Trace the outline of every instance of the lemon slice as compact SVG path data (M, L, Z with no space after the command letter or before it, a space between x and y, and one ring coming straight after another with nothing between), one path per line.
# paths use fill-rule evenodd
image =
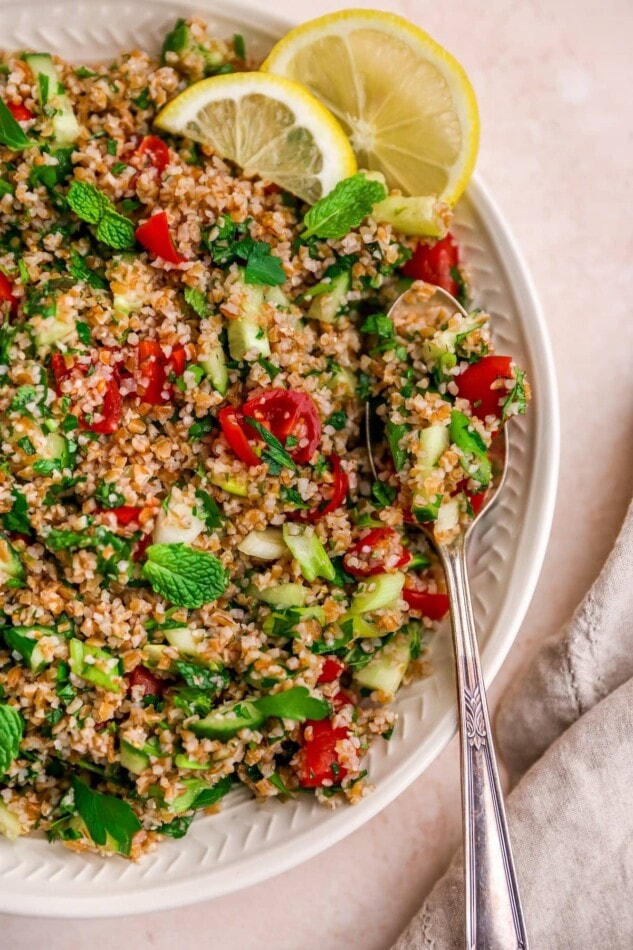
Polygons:
M328 193L340 180L354 174L357 169L355 157L347 136L331 113L305 88L288 79L259 72L220 75L197 82L180 94L163 109L154 122L158 127L171 133L180 134L211 147L221 156L235 162L248 172L255 173L311 203Z
M350 137L360 166L384 173L389 185L409 195L436 195L451 205L461 195L472 173L478 148L479 122L476 99L471 84L459 63L427 34L400 16L369 10L350 10L321 17L292 30L273 48L261 70L304 83L338 119Z

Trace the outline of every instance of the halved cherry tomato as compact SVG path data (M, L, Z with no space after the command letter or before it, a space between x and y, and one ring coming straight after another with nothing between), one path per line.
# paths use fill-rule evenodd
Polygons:
M83 415L80 419L80 425L87 430L100 434L111 434L118 429L122 413L122 399L119 387L120 380L117 368L115 367L112 375L107 382L103 402L99 410L99 415L103 417L98 421L87 421ZM67 366L63 356L55 352L51 357L51 368L55 379L57 396L62 395L61 383L72 374L75 369L84 375L88 372L90 367L86 364L82 363Z
M237 458L250 466L256 466L260 464L261 460L254 451L245 432L245 424L243 415L240 410L228 405L218 412L218 420L228 444Z
M405 275L416 280L422 280L440 287L444 289L454 296L458 294L460 288L452 275L451 271L459 265L459 248L452 234L448 233L446 237L432 245L419 243L415 250L411 259L405 263L402 269Z
M343 559L343 564L346 571L354 576L361 577L371 576L397 570L407 565L412 559L410 552L400 544L397 532L393 528L387 527L373 528L357 542L345 555ZM399 554L395 562L387 569L383 555L373 553L376 547L385 541L392 542L398 538ZM350 559L365 561L365 564L351 564Z
M244 418L252 417L265 426L283 443L291 436L298 440L298 444L287 449L292 458L301 465L310 461L321 439L321 424L317 407L313 399L305 393L294 390L270 389L261 392L247 401L241 408Z
M13 118L18 122L30 120L34 118L33 113L22 103L12 103L10 102L6 104Z
M347 774L347 770L339 761L336 749L336 742L349 737L348 729L344 727L334 727L329 719L319 721L308 721L304 726L304 759L300 779L300 786L307 788L313 788L322 787L327 780L337 785ZM308 726L311 730L311 739L305 738L305 733Z
M491 388L498 379L512 379L512 358L508 356L485 356L477 363L469 364L463 372L454 379L460 397L467 399L471 402L473 412L478 418L483 419L490 414L501 418L503 400L507 395L505 388Z
M161 175L169 163L170 159L168 147L164 141L156 136L148 135L143 138L140 143L134 154L142 158L148 159L145 164L150 164Z
M9 303L11 312L14 316L19 302L13 293L13 286L12 284L5 274L0 271L0 301L5 301Z
M153 215L144 223L137 228L135 232L136 238L143 247L152 254L172 264L178 264L183 262L187 259L179 253L174 244L170 231L166 212L163 211Z
M169 401L171 391L170 376L178 377L183 374L186 364L186 352L183 344L176 344L168 357L159 342L154 340L146 340L138 344L137 351L137 394L143 402L153 405L158 405Z
M135 667L129 676L129 684L130 688L140 686L143 690L143 696L150 695L160 697L164 688L164 684L162 680L141 664Z
M344 663L335 656L327 656L317 681L318 684L329 683L338 680L346 668Z
M328 514L336 510L342 506L346 498L349 486L349 480L347 474L342 468L340 458L334 453L329 456L330 465L334 480L330 496L327 501L320 506L307 512L297 512L297 520L306 521L312 523L319 521Z
M138 522L140 514L143 510L141 507L127 506L122 506L112 509L98 509L97 514L110 514L114 515L119 525L126 526L133 522Z
M402 592L402 596L412 610L420 611L424 617L434 620L440 620L445 617L449 610L449 599L447 595L442 593L430 593L429 591L419 590L405 586Z

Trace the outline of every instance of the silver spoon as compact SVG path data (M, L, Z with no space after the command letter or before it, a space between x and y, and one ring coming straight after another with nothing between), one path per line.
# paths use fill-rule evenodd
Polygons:
M431 525L419 525L436 549L444 568L449 596L456 667L461 762L465 881L465 950L527 950L528 945L494 749L484 683L482 674L467 571L466 544L477 522L491 509L503 484L507 468L507 440L504 428L495 439L490 454L493 473L493 481L480 512L467 526L463 526L446 542L438 543ZM393 318L401 306L420 308L440 305L467 315L463 307L447 292L437 287L430 298L417 281L395 301L388 314ZM372 411L367 402L365 423L367 446L373 475L377 478L372 443Z

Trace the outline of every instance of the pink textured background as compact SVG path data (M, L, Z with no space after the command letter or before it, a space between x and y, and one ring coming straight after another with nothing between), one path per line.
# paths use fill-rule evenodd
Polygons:
M633 77L627 40L633 33L633 4L628 0L478 0L441 0L385 0L357 5L398 11L418 23L454 53L467 69L479 97L483 136L478 168L491 186L527 258L548 317L559 378L562 413L562 450L560 488L550 545L541 579L517 642L490 693L493 707L506 685L541 640L563 622L602 563L614 539L630 495L633 464L633 319L630 297L633 280L633 233L631 225L633 150L631 141L629 92ZM107 922L0 919L0 946L20 950L110 950L114 947L207 950L330 950L386 950L446 866L460 836L458 759L455 741L421 778L375 819L334 848L291 872L238 894L190 908ZM270 10L298 21L342 7L336 0L267 0Z

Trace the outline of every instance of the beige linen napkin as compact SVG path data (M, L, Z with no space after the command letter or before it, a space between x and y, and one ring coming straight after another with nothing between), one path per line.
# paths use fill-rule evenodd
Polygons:
M497 748L507 765L516 773L529 769L507 800L508 817L531 950L633 950L633 508L632 504L614 548L600 575L563 631L543 645L533 662L505 695L496 722ZM435 886L427 901L391 950L463 950L463 863L458 854L444 877Z

